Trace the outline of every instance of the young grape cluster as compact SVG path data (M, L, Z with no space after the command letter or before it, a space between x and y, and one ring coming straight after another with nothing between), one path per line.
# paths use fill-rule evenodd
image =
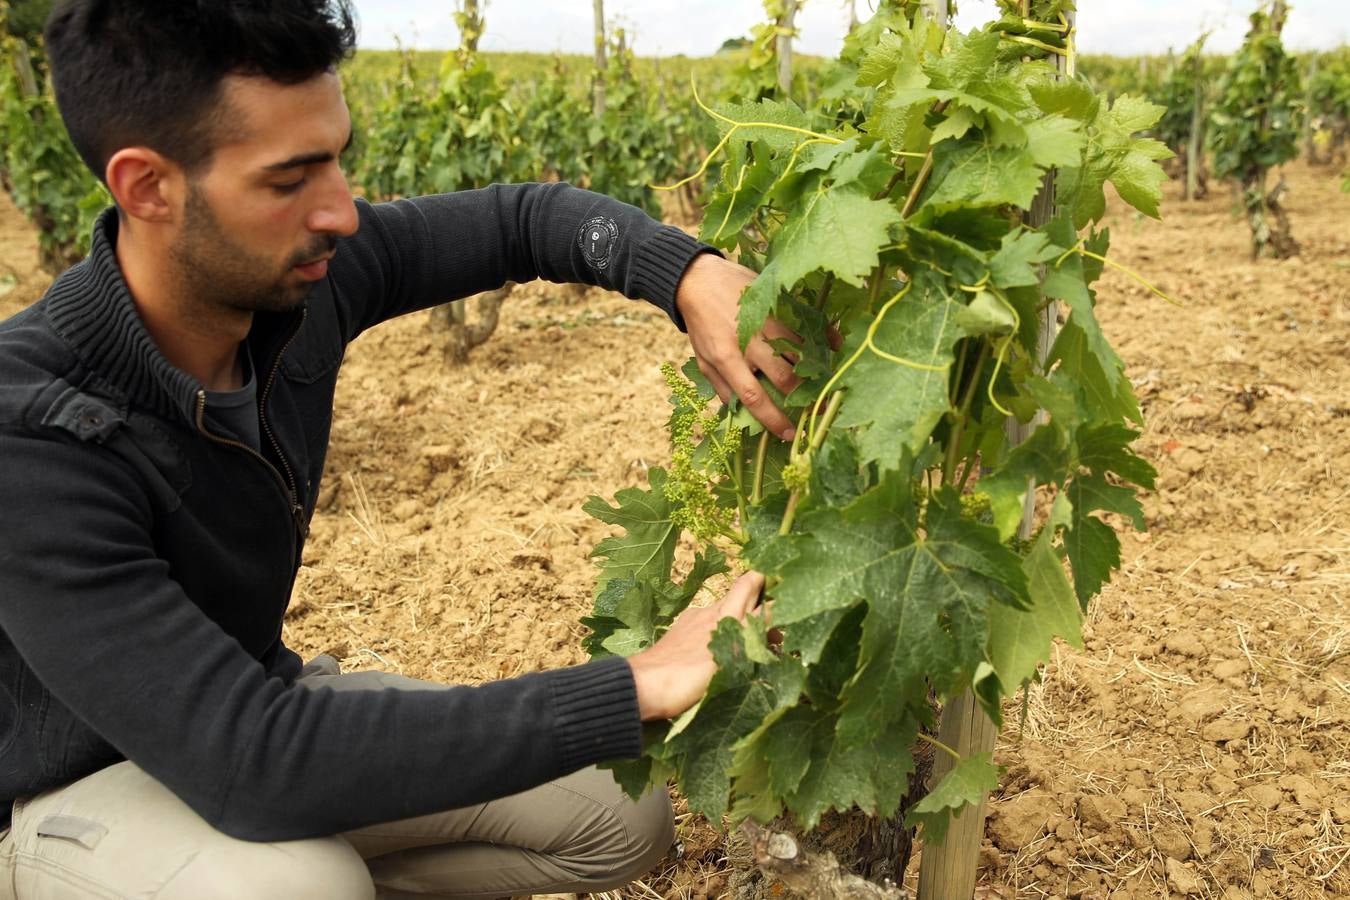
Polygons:
M681 375L671 363L662 365L663 376L671 391L671 401L674 408L670 424L672 455L668 480L664 489L665 498L672 504L671 521L690 532L700 542L709 542L718 537L734 536L734 508L720 506L711 488L714 483L732 475L731 461L740 455L742 444L742 430L730 426L730 418L708 410L708 398L701 393L696 385ZM702 455L695 452L704 436L711 436Z

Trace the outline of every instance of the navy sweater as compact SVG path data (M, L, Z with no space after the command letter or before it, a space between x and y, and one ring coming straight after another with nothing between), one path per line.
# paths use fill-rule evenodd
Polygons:
M281 627L323 470L337 371L348 342L385 319L516 281L542 278L598 284L657 304L683 327L674 305L675 287L691 259L707 247L617 201L560 184L506 186L371 206L359 201L360 229L339 244L327 277L294 313L258 314L247 342L258 370L262 453L211 434L202 385L160 355L135 310L115 258L117 219L111 210L99 220L89 257L62 275L42 300L0 325L0 810L1 827L13 799L65 783L126 758L138 763L216 828L249 840L295 840L470 804L520 791L597 761L639 753L640 731L632 672L620 658L483 685L434 692L309 690L293 686L302 661L281 643Z

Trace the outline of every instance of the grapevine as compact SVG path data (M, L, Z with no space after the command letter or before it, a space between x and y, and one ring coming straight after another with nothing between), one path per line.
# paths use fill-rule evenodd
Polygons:
M760 272L742 298L739 325L743 343L772 316L802 337L785 345L804 383L779 403L799 424L790 445L771 439L741 406L695 413L715 395L690 364L676 395L676 469L651 468L648 486L588 501L586 511L624 530L595 548L600 567L587 646L595 656L630 653L649 645L729 557L768 575L769 613L720 623L710 645L719 668L701 703L674 723L648 724L643 758L611 765L630 793L674 777L693 808L713 820L770 819L785 811L808 829L828 810L855 807L883 817L896 809L913 767L910 746L932 722L929 691L946 698L971 687L990 717L1001 722L1001 700L1035 677L1055 636L1078 642L1082 612L1119 564L1119 541L1105 514L1144 527L1135 487L1152 487L1154 470L1129 448L1142 420L1132 387L1096 319L1094 283L1105 264L1110 235L1096 224L1105 212L1104 183L1146 215L1157 216L1165 146L1135 134L1157 124L1162 108L1129 96L1106 102L1082 79L1055 80L1043 57L1073 53L1063 0L1042 0L1024 16L1015 2L995 24L964 34L935 27L909 3L882 3L872 22L859 27L837 69L857 72L849 92L834 90L811 110L769 100L716 105L721 176L707 209L702 236ZM964 756L909 816L940 842L951 814L978 799L997 777L987 753ZM1027 212L1051 168L1058 171L1059 204L1048 225L1027 225ZM1044 308L1061 302L1069 313L1044 366L1036 354ZM1030 482L1048 509L1042 528L1026 542L1014 539ZM1025 443L1013 446L1004 432L1006 414L1031 422L1040 408L1050 414ZM676 579L675 548L686 531L703 548L682 580ZM1013 39L1012 19L1037 25L1036 46Z
M1285 53L1280 37L1285 11L1282 3L1274 11L1259 9L1250 16L1250 29L1243 45L1230 62L1219 90L1219 99L1212 114L1209 143L1214 173L1218 178L1232 178L1239 184L1253 237L1253 258L1267 254L1281 259L1296 254L1298 249L1279 201L1283 184L1268 192L1266 188L1268 170L1296 157L1301 124L1302 106L1299 72L1293 58Z
M1208 34L1202 34L1184 53L1161 86L1156 100L1166 109L1157 127L1157 137L1165 143L1181 162L1182 170L1179 177L1190 186L1194 184L1194 196L1188 195L1188 199L1198 199L1207 193L1207 177L1199 150L1204 140L1204 108L1206 104L1205 87L1209 80L1206 76L1203 49Z
M1309 107L1307 111L1312 139L1307 155L1310 163L1327 163L1343 167L1347 157L1347 142L1350 138L1350 51L1343 47L1333 52L1313 55L1314 71L1310 77L1308 89Z

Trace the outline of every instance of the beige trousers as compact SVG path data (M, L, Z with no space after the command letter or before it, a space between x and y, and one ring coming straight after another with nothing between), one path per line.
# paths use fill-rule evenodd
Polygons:
M635 804L622 794L609 773L589 768L525 792L483 804L365 828L331 837L275 843L243 842L216 831L163 786L133 764L125 761L67 785L14 803L11 831L0 837L0 900L70 900L84 898L152 900L370 900L374 898L490 898L537 893L597 891L619 886L651 869L674 841L670 800L664 791L650 793ZM439 686L382 673L308 674L299 683L345 690L382 688L435 689Z

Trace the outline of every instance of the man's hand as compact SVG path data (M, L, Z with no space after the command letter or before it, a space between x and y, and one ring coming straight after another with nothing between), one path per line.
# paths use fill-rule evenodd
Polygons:
M737 315L741 294L757 275L751 269L709 253L701 253L691 262L677 289L676 306L683 317L699 369L708 379L725 404L735 395L770 432L788 441L793 437L793 424L761 387L754 373L761 372L785 395L802 381L793 373L791 361L776 355L768 341L780 338L797 338L790 330L770 317L761 332L753 337L742 354L737 337Z
M742 620L756 606L765 580L762 574L751 571L739 577L721 600L710 607L686 609L657 642L629 659L635 683L641 720L673 718L688 709L702 697L716 669L709 645L713 631L721 620L728 617Z

